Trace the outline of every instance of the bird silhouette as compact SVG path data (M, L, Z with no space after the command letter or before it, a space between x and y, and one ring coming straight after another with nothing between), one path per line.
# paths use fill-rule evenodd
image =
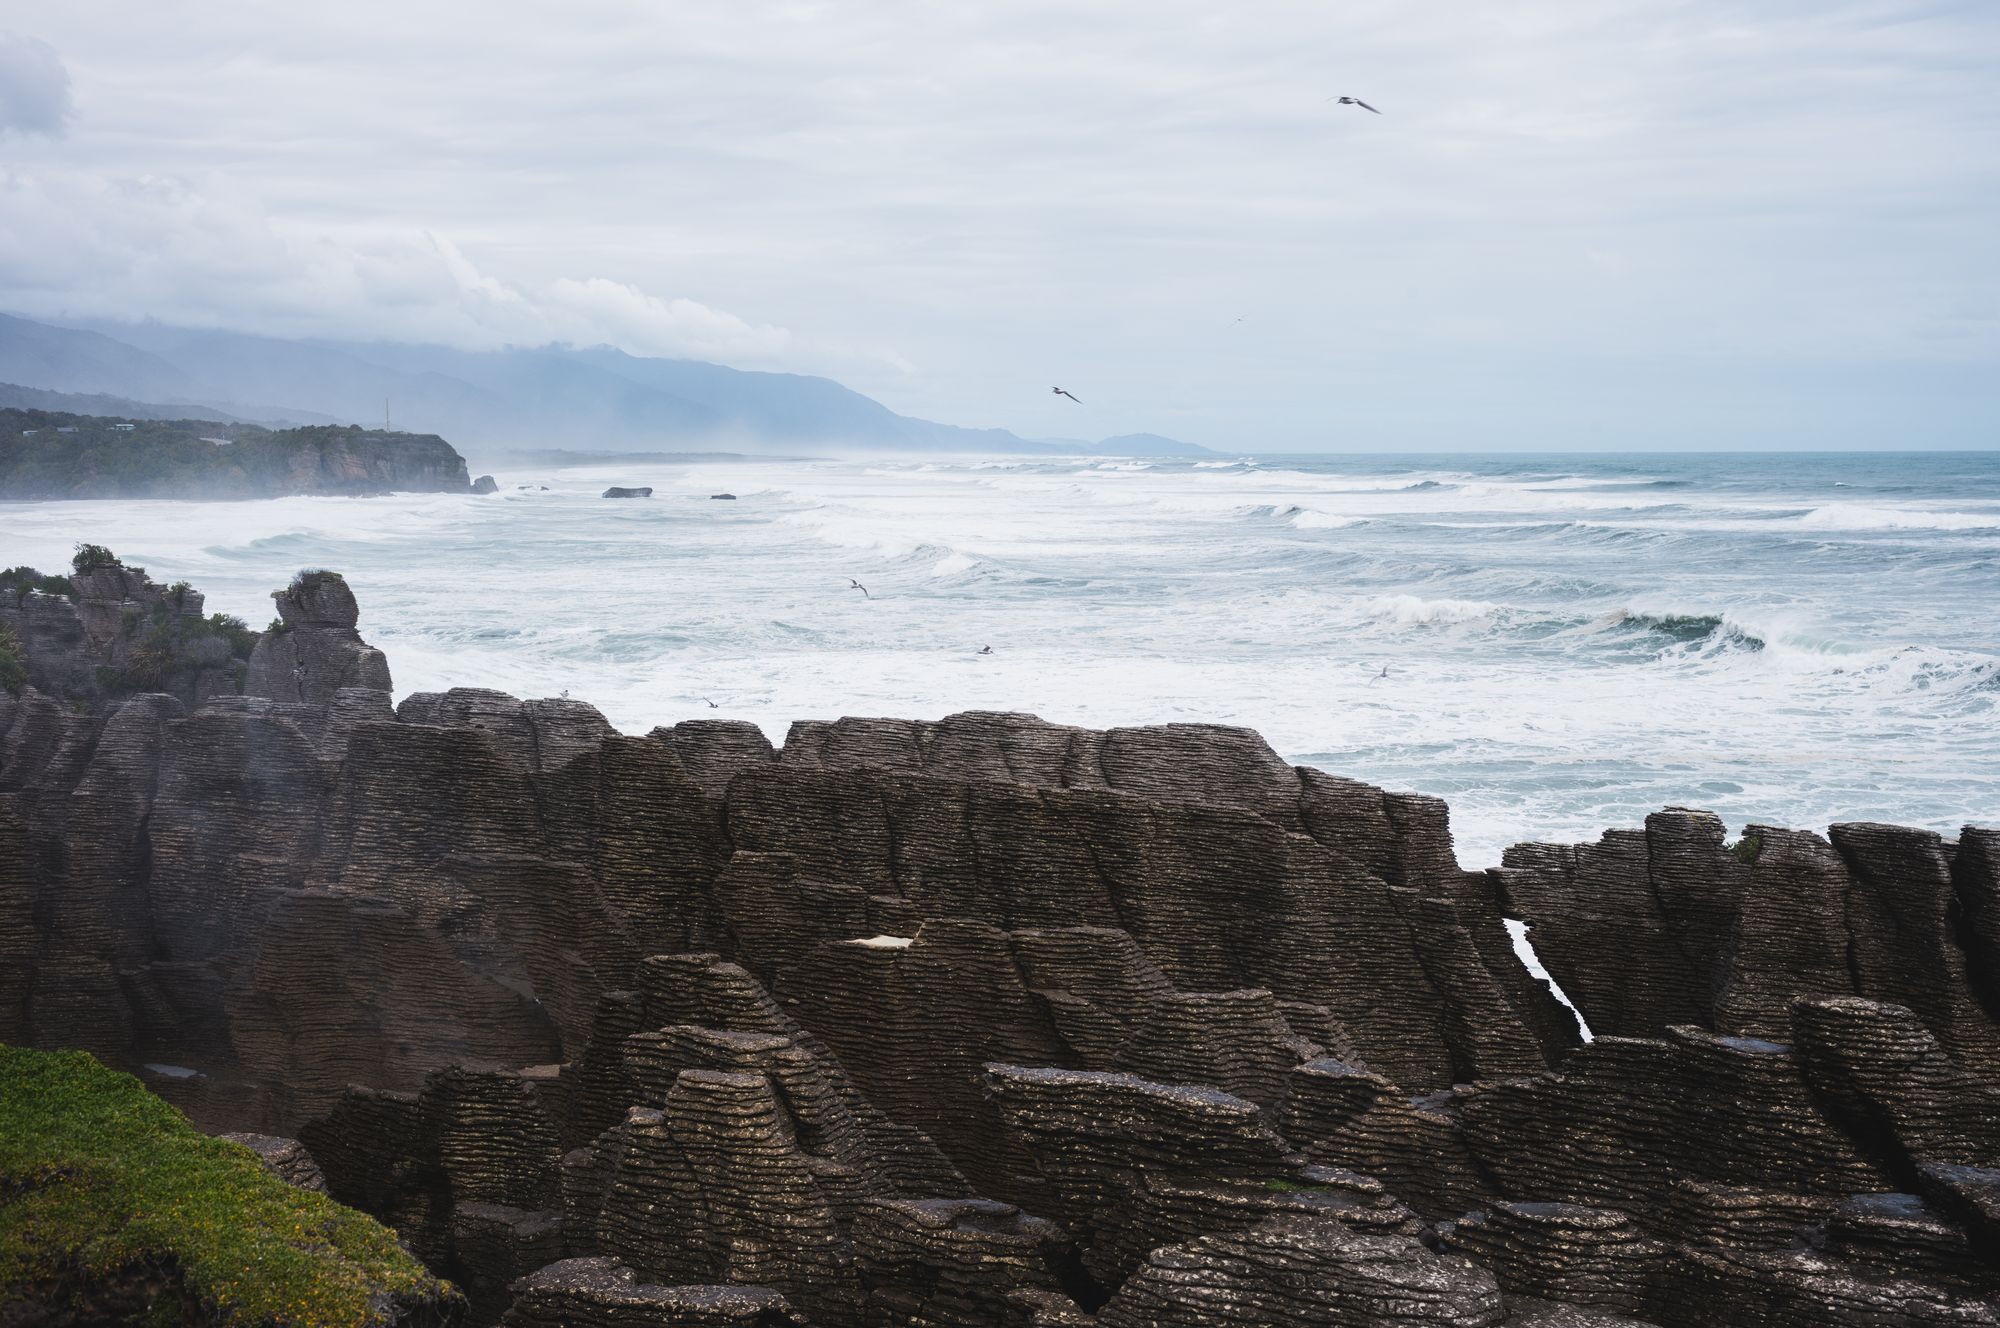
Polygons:
M1381 112L1361 99L1355 97L1342 95L1338 97L1329 97L1324 101L1345 105L1354 105L1379 115Z
M708 698L704 696L702 699L707 705L711 709L719 708L719 705Z
M850 588L858 589L862 592L865 598L872 598L866 587L854 579L850 578Z
M1064 396L1081 405L1080 399L1075 397L1073 394L1058 386L1051 389L1053 393L1059 395Z
M974 653L982 655L989 655L994 653L993 648L989 645L984 645L980 650Z

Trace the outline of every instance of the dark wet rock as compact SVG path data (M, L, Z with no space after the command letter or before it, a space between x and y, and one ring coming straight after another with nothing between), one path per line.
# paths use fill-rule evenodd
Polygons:
M278 1136L238 1133L228 1133L217 1137L245 1146L255 1153L266 1168L289 1183L303 1189L324 1192L326 1187L323 1175L309 1151L297 1140Z
M1987 1271L1981 1281L1990 1287L1993 1269L2000 1266L2000 1169L1927 1161L1918 1167L1919 1185L1937 1211L1948 1216L1967 1234L1969 1245Z
M1311 1328L1430 1326L1457 1328L1494 1328L1506 1322L1501 1293L1491 1274L1463 1258L1437 1255L1409 1236L1357 1232L1337 1221L1313 1217L1273 1219L1243 1232L1208 1236L1154 1250L1098 1317L1103 1328L1248 1328L1282 1324Z
M1050 1213L1084 1243L1084 1266L1104 1285L1116 1285L1157 1245L1204 1232L1250 1226L1266 1216L1300 1213L1337 1217L1356 1228L1414 1233L1419 1223L1376 1182L1358 1175L1312 1166L1271 1130L1255 1104L1212 1089L1156 1084L1130 1075L995 1065L984 1080L1000 1111L1003 1129L1019 1136L1048 1188Z
M472 481L470 492L476 495L485 495L498 492L499 485L492 475L481 475Z
M1291 1074L1290 1091L1282 1118L1284 1131L1316 1162L1376 1176L1427 1219L1441 1220L1487 1204L1498 1195L1462 1137L1456 1101L1450 1093L1413 1097L1382 1076L1348 1061L1326 1057L1301 1064Z
M1556 1203L1498 1203L1489 1210L1471 1212L1453 1224L1448 1243L1492 1270L1502 1288L1511 1294L1636 1316L1646 1312L1656 1298L1655 1288L1669 1274L1672 1256L1668 1246L1648 1236L1624 1211Z
M682 721L671 728L655 728L650 736L669 745L687 772L711 794L720 798L738 772L769 765L778 760L777 752L759 727L746 721Z
M1930 832L1869 824L1835 825L1828 838L1753 824L1734 847L1724 847L1720 821L1709 814L1675 809L1649 816L1645 832L1611 831L1596 845L1519 845L1508 851L1498 876L1512 914L1534 923L1536 953L1600 1035L1655 1036L1681 1022L1752 1037L1787 1037L1791 1002L1800 997L1855 996L1907 1006L1957 1060L1989 1079L2000 1076L2000 1024L1995 1023L1988 933L1993 915L1993 832L1972 829L1955 845Z
M654 490L649 486L625 487L613 486L605 490L601 497L610 499L627 498L650 498Z
M2000 1168L2000 1086L1968 1072L1949 1057L1912 1009L1849 997L1800 1002L1793 1012L1798 1044L1811 1084L1831 1114L1854 1136L1868 1141L1880 1155L1892 1159L1901 1180L1912 1181L1917 1167L1926 1161Z
M711 495L711 500L736 500L737 496L731 493L718 493Z
M509 1328L805 1328L806 1319L793 1311L783 1296L769 1289L706 1285L661 1286L642 1282L633 1271L610 1258L575 1258L549 1264L514 1284L512 1305L502 1322Z

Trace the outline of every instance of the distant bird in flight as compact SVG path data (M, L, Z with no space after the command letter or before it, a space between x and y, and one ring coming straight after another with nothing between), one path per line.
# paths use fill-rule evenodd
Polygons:
M872 598L869 593L866 587L854 579L850 578L850 588L858 589L862 592L865 598Z
M1052 388L1052 393L1064 396L1081 405L1080 399L1076 398L1073 394L1058 386Z
M1388 678L1389 674L1389 665L1384 664L1381 669L1380 673L1370 679L1370 686Z
M1342 105L1354 105L1379 115L1381 112L1361 99L1350 96L1340 96L1336 98L1331 97L1324 100L1330 102L1335 102Z
M709 708L719 708L719 705L705 696L702 698Z
M989 655L994 653L993 648L989 645L985 645L975 653L982 655Z

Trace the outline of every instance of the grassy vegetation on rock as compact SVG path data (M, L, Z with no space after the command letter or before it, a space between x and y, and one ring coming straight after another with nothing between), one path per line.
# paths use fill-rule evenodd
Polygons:
M120 566L120 560L107 546L81 542L76 544L71 566L79 574L102 568ZM143 573L144 569L135 567L128 570Z
M58 575L46 575L31 566L21 565L0 571L0 590L17 598L31 592L74 598L74 589L69 577Z
M18 693L27 681L28 674L18 640L10 628L0 624L0 689L11 694Z
M134 1267L174 1267L200 1321L330 1328L386 1322L397 1304L456 1305L457 1295L427 1272L382 1225L319 1194L294 1188L267 1171L249 1149L202 1135L131 1076L109 1070L82 1052L43 1052L0 1046L0 1306L51 1285L113 1281Z

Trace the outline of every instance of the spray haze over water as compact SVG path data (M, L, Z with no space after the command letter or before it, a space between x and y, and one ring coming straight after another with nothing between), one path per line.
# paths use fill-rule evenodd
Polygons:
M2000 820L2000 455L1965 454L1339 457L1216 461L1032 460L717 462L504 473L501 496L37 504L8 511L0 560L59 566L77 538L107 543L163 580L192 579L216 608L263 623L270 591L303 565L343 569L362 602L364 635L387 651L400 693L464 685L588 699L627 732L713 714L753 719L779 740L791 720L853 714L934 717L969 708L1020 710L1090 727L1196 720L1253 726L1290 760L1449 800L1462 861L1480 867L1517 839L1584 839L1670 803L1712 808L1733 825L1883 819L1938 828ZM608 483L654 485L651 501L607 502L597 496Z

